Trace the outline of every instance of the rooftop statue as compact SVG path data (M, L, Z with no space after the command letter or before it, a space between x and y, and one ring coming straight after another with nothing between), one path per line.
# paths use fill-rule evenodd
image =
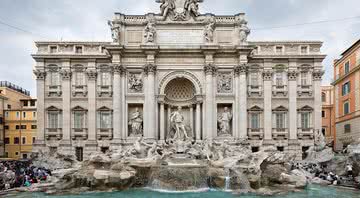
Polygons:
M203 0L156 0L157 3L161 3L160 8L160 14L164 19L165 20L168 16L171 20L176 21L185 21L190 20L191 16L196 17L200 15L199 10L198 12L199 8L198 2L199 3L203 2Z

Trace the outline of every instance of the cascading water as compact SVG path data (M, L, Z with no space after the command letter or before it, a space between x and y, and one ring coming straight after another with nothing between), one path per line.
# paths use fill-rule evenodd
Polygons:
M231 180L230 176L230 172L228 168L225 168L225 185L224 189L225 191L229 191L230 189L230 180Z

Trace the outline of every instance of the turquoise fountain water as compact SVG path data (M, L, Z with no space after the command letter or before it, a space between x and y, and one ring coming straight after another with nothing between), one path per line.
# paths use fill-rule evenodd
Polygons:
M210 190L205 192L187 193L171 193L157 192L144 189L135 189L130 191L114 192L84 193L79 195L53 196L46 195L41 193L24 193L15 195L9 197L18 198L113 198L117 197L132 198L199 198L203 197L210 198L223 198L227 197L256 198L262 196L248 195L235 195L229 192L217 191ZM347 190L336 188L331 187L309 186L305 191L298 193L292 193L287 195L281 196L274 196L274 198L360 198L360 192L358 191Z

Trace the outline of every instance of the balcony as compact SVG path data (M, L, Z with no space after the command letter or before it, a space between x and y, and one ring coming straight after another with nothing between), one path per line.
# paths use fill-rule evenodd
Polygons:
M85 97L86 97L88 92L87 87L86 85L73 85L72 88L72 93L73 97L75 97L79 95Z
M306 95L304 94L311 96L312 96L313 92L312 87L312 85L298 85L298 91L297 91L299 96Z
M97 139L100 140L111 140L113 137L113 129L104 129L98 128L97 131Z
M47 128L45 132L45 138L48 140L55 138L58 140L61 140L62 138L62 128Z
M88 129L86 128L73 128L72 131L71 138L74 140L79 139L77 138L85 140L88 138Z
M272 138L275 140L287 140L289 137L288 129L286 128L273 128L272 133Z
M262 140L264 136L263 128L248 128L248 136L250 140Z
M51 85L47 87L47 93L48 97L53 96L55 96L60 97L62 93L62 90L60 85Z
M287 85L273 85L273 90L272 88L273 92L272 90L274 96L280 95L287 96L288 91L287 89Z
M314 139L314 129L312 128L298 128L298 139Z
M99 85L97 91L99 97L105 96L112 97L112 86L108 85Z
M262 86L254 85L249 85L248 88L248 95L251 96L256 95L260 97L262 94Z

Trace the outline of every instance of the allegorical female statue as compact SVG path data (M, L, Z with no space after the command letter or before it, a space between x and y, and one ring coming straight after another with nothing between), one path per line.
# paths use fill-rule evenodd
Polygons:
M161 3L160 8L161 12L160 14L164 17L166 17L168 15L169 11L174 10L176 8L175 1L176 0L162 0L160 1Z
M143 134L143 128L142 126L143 120L138 108L136 108L134 112L131 115L130 119L129 124L131 128L131 131L130 136L138 136Z
M228 107L224 107L224 109L223 113L219 116L218 120L219 126L219 135L223 135L230 134L230 123L232 119L232 114L229 112Z

